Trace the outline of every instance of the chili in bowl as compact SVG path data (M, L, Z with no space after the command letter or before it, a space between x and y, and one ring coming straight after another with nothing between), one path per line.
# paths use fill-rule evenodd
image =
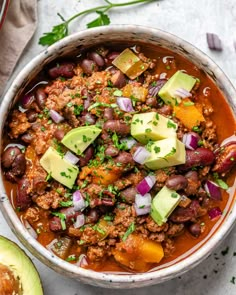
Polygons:
M230 213L233 209L236 152L235 119L231 106L233 89L225 76L210 59L187 43L169 34L149 28L135 27L135 33L131 33L133 26L119 26L85 31L66 38L35 59L20 75L6 96L3 108L7 116L4 124L2 142L2 160L3 182L8 196L2 204L4 214L24 243L27 229L27 244L37 257L56 270L86 282L103 286L109 280L109 287L132 287L157 283L185 271L196 264L210 252L230 229L235 218ZM129 285L133 280L138 283ZM11 109L8 113L6 107Z

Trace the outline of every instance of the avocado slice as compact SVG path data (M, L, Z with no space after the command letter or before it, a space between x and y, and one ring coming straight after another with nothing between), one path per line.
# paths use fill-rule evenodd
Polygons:
M144 164L150 169L155 170L171 166L179 165L185 163L186 159L186 156L185 145L175 137L171 137L173 138L169 138L154 142L152 144L148 144L148 148L151 153L150 157L146 160Z
M157 194L153 199L151 205L151 216L156 223L160 226L167 221L167 219L169 216L177 206L181 200L181 196L175 191L170 189L165 186L157 193Z
M148 64L144 62L135 54L129 49L127 48L122 52L113 60L112 64L116 66L119 69L131 79L135 79L136 78L140 75L148 68Z
M77 166L72 164L61 156L54 148L50 147L48 149L41 158L40 161L41 166L45 169L50 176L62 184L71 189L73 186L79 172L79 170Z
M164 85L159 91L158 95L159 95L166 104L170 104L173 106L178 105L179 102L180 104L181 99L175 94L176 90L181 88L187 90L187 91L191 91L196 82L196 79L189 75L181 71L177 71Z
M155 112L149 112L147 113L135 114L132 119L131 126L131 135L140 142L144 144L146 144L149 140L153 140L154 141L170 137L176 137L177 124L173 121L172 120L161 115Z
M89 125L91 126L84 126L72 129L72 130L67 133L64 137L61 142L69 149L78 155L81 155L85 150L97 137L101 132L102 130L98 128L94 125Z
M0 235L0 267L1 273L0 294L6 294L39 295L43 295L43 291L39 275L35 267L30 259L22 249L18 245L6 238Z

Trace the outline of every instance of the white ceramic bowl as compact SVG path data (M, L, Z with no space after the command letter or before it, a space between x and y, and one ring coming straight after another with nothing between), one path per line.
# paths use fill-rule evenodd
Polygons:
M236 96L236 92L229 80L218 66L205 54L190 44L171 34L156 29L138 26L128 25L100 27L79 32L68 37L57 43L38 55L19 73L6 94L1 105L0 112L1 116L0 125L1 132L2 132L7 115L12 106L32 78L49 62L60 56L70 53L78 53L80 49L92 46L101 43L106 44L113 41L121 41L144 42L148 44L161 46L172 50L182 55L196 64L196 66L208 73L222 91L233 111L236 115ZM70 264L60 259L51 253L42 246L32 237L21 223L13 209L7 196L1 178L0 183L0 206L7 221L12 230L27 249L40 260L48 266L63 275L80 280L85 283L110 288L129 288L140 287L159 283L175 277L189 270L198 264L211 253L214 249L230 231L236 219L236 205L234 201L234 191L232 190L224 215L219 219L217 223L205 239L198 244L190 251L173 261L163 265L156 269L142 274L125 274L101 273L77 267Z

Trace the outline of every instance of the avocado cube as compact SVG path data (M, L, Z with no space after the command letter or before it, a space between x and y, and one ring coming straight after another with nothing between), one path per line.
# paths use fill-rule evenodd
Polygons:
M151 205L151 212L150 214L154 221L160 226L167 221L167 219L180 202L181 200L181 196L175 191L170 189L165 186L157 193L157 194L153 199Z
M177 71L164 85L160 90L158 94L166 104L170 104L173 106L178 105L179 102L180 104L181 98L176 95L176 90L181 88L187 90L187 91L191 91L196 82L196 79L189 75L181 71Z
M140 75L148 68L148 64L144 62L135 54L130 49L126 48L123 52L114 59L112 63L114 65L119 69L131 79L135 79L136 78Z
M144 144L146 144L149 140L153 140L154 141L170 137L176 137L177 124L172 121L172 120L161 115L155 112L151 112L147 113L135 114L132 119L131 126L131 135L140 142Z
M62 184L71 189L73 186L78 175L79 171L78 167L72 164L61 156L54 148L50 147L48 149L41 158L40 161L41 166L45 169L50 176Z
M154 142L153 143L148 145L148 147L151 153L150 157L145 161L144 165L145 165L150 169L155 170L167 167L172 166L183 164L184 164L186 160L186 156L185 145L175 137L171 137L173 138L169 138Z
M78 155L81 155L85 150L97 137L101 132L102 130L98 128L94 125L89 125L91 126L84 126L72 129L72 130L67 133L64 137L61 142L69 149Z

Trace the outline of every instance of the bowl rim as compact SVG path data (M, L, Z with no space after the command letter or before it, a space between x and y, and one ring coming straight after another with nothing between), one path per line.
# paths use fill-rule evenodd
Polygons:
M177 276L193 268L209 255L213 250L231 230L236 220L236 203L232 204L229 213L224 219L221 225L217 230L207 241L204 246L198 249L191 255L176 264L160 270L138 274L119 274L100 272L81 268L73 265L53 255L48 251L33 238L30 235L17 216L6 194L1 176L0 185L0 206L4 216L12 230L27 249L42 262L54 270L63 274L66 272L73 277L91 284L96 284L96 282L90 282L90 280L96 280L104 283L109 282L111 286L107 283L107 287L114 287L112 283L123 283L146 282L146 285L156 284ZM27 77L29 73L33 71L35 64L39 64L44 60L46 56L52 55L61 48L66 46L70 43L76 42L76 40L88 35L104 34L114 32L131 32L135 31L138 34L154 35L188 48L198 59L206 59L208 63L208 67L213 70L216 76L220 78L223 84L229 92L231 97L236 97L236 91L228 78L221 69L212 59L203 52L188 42L172 34L162 30L146 26L134 25L127 25L112 25L105 27L101 27L83 30L73 34L63 39L44 50L35 57L19 72L6 93L1 103L0 110L0 114L7 114L10 104L13 99L15 94ZM0 122L0 129L2 133L4 125L2 119ZM132 283L132 288L135 287ZM60 270L56 269L58 266Z

